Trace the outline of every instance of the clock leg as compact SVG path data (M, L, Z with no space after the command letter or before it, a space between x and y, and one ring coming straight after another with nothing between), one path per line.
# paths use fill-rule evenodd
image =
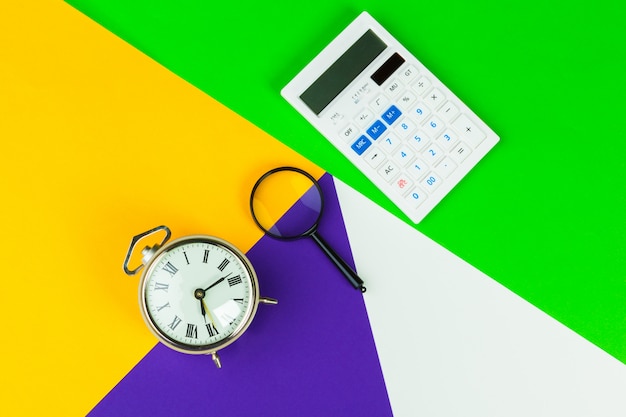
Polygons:
M259 302L260 303L274 305L278 304L278 300L268 297L260 297Z
M211 355L213 360L215 364L218 369L221 368L221 361L217 353L218 352L212 352Z

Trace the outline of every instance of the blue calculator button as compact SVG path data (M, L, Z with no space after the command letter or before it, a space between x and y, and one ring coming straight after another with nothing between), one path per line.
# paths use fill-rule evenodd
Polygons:
M376 120L376 122L370 126L370 127L367 131L368 135L373 139L375 140L382 135L383 132L387 129L385 125L379 120Z
M382 116L385 121L390 125L402 115L401 111L394 105L392 105Z
M363 135L353 143L351 147L358 155L362 155L370 146L373 143L365 136Z

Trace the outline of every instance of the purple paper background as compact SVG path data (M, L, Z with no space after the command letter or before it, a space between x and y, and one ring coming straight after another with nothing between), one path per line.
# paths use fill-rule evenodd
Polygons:
M88 415L92 417L108 416L295 416L392 416L391 410L362 295L354 289L310 238L284 242L264 236L247 254L259 275L261 295L278 298L278 306L260 305L256 318L247 331L238 341L220 352L223 368L218 370L208 356L184 355L158 343ZM354 265L332 178L327 174L320 179L326 202L319 230L320 234L350 265ZM297 216L297 205L284 216Z

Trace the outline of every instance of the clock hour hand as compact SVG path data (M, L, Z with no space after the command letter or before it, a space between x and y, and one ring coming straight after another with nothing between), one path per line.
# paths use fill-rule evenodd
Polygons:
M208 287L204 289L205 293L207 291L218 284L222 282L232 274L232 272L227 275L219 279Z
M199 288L194 291L194 297L200 301L201 312L205 322L206 324L206 317L208 311L209 315L209 316L212 322L212 319L205 302L204 301L205 294L205 290Z
M204 306L204 304L205 304L203 299L200 299L200 303L201 311L203 318L206 324L206 310Z
M206 290L199 288L194 291L194 297L200 301L201 312L205 322L206 324L206 316L208 315L209 319L215 328L215 324L209 309L204 300Z

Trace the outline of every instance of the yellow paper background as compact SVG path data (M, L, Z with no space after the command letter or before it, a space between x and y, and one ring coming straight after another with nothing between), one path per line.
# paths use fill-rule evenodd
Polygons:
M319 177L321 170L61 1L3 2L0 6L0 136L3 157L0 165L2 282L0 312L2 319L2 388L0 395L0 416L32 415L69 416L86 414L156 343L141 319L137 303L138 277L126 277L120 268L131 237L160 224L169 225L175 237L196 233L216 234L246 251L262 236L248 214L248 196L255 179L268 169L281 165L296 165Z

